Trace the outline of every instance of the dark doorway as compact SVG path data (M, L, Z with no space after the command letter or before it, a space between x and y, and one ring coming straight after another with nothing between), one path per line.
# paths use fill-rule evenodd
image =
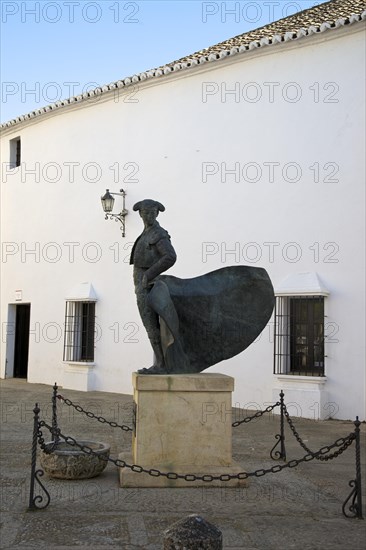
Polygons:
M30 316L30 304L26 304L18 305L17 303L16 308L15 342L14 357L14 377L21 378L27 378L28 362L29 338Z

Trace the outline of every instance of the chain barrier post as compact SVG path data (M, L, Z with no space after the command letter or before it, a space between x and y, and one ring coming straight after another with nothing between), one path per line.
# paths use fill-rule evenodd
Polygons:
M356 504L357 512L357 516L359 519L363 519L362 510L362 498L361 475L361 456L360 433L360 425L361 423L358 416L356 416L356 421L354 422L355 426L355 436L356 458L356 473L357 495L357 506Z
M361 423L358 416L356 416L354 435L355 443L356 471L356 479L350 481L348 486L353 487L351 492L343 504L342 509L343 514L348 518L354 518L363 519L362 508L361 478L360 437L360 425ZM346 508L350 500L351 502L348 507L349 513L347 513Z
M280 442L281 440L280 449L280 454L279 458L283 459L285 462L286 460L285 439L284 430L284 410L285 406L284 401L284 393L282 389L281 388L280 397L280 410L281 414L280 419Z
M278 440L270 452L270 457L274 460L278 460L282 459L282 460L286 461L285 439L284 428L284 414L285 410L284 397L284 393L281 389L280 396L280 434L276 434L275 438ZM280 450L275 450L278 445L280 445Z
M32 444L31 467L31 473L30 492L29 505L29 509L33 509L36 508L34 501L34 490L35 474L36 464L37 442L38 427L39 421L39 415L40 409L37 402L33 410L34 414L33 437Z
M39 430L39 417L40 409L37 402L33 410L34 414L33 434L32 445L31 468L30 493L28 510L32 510L39 509L47 507L50 501L50 496L48 492L40 481L38 476L43 476L44 473L42 469L36 470L37 448L37 441ZM42 503L45 498L40 495L34 495L35 485L35 480L40 485L46 496L46 502L42 505L38 505L37 503L43 504Z
M52 404L52 440L55 444L55 447L59 442L58 430L57 411L57 399L58 387L56 381L53 387Z

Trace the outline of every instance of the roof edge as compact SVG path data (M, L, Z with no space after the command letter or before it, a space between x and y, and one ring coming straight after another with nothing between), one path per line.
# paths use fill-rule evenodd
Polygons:
M64 100L60 100L5 122L0 125L0 130L7 130L19 125L24 122L75 103L81 103L93 97L102 95L113 90L127 88L136 84L150 79L163 77L169 74L191 69L199 65L219 61L227 57L245 53L256 49L298 40L339 28L366 20L366 9L361 14L352 14L348 17L340 18L333 22L325 21L318 26L312 25L302 28L296 32L287 32L280 34L276 34L271 37L264 37L260 40L256 40L239 47L234 47L229 50L224 49L217 53L212 53L208 55L204 55L198 59L194 58L188 58L183 62L177 62L174 64L168 64L159 68L142 72L94 89L84 93Z

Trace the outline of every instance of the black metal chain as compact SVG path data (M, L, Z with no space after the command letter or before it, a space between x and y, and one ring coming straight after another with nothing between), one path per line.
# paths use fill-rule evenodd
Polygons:
M109 421L102 416L98 416L93 413L89 411L84 410L81 405L75 404L69 399L62 396L58 393L57 398L63 401L67 405L73 407L77 411L85 414L89 418L96 418L99 422L109 424L112 428L118 427L125 431L133 431L132 427L125 425L120 425L113 421ZM247 417L240 421L233 422L231 427L236 427L244 423L247 423L256 418L258 418L271 411L275 408L280 405L279 401L274 404L268 407L262 411L257 411L254 415Z
M38 442L43 452L47 454L51 454L55 449L59 443L60 431L61 430L57 429L57 433L58 441L54 441L51 445L47 445L45 442L41 428L42 425L46 426L50 431L53 435L55 432L53 425L51 428L44 423L43 421L39 421L38 423L37 436Z
M97 419L100 423L109 425L113 428L119 428L125 431L133 431L132 427L125 425L120 425L113 421L109 421L102 416L98 416L93 413L89 411L84 410L80 405L74 403L70 400L58 394L57 398L63 401L67 405L73 407L77 411L85 414L88 418L92 418Z
M344 452L352 443L355 437L353 433L347 438L342 438L336 441L334 445L321 448L323 451L321 454L313 452L303 441L298 433L288 412L286 405L283 405L284 414L293 434L303 449L308 453L314 456L315 459L322 461L332 460ZM77 411L83 413L89 418L97 419L100 423L109 425L114 428L118 427L124 431L133 431L132 427L125 425L120 425L113 421L109 421L103 417L86 410L78 404L74 404L71 400L64 397L58 393L57 398L61 400L67 405L72 407ZM269 406L263 411L258 411L253 415L232 423L232 427L236 427L244 423L247 423L256 418L259 418L265 414L270 412L275 408L281 405L280 401L278 401L274 404ZM43 452L51 453L57 444L57 438L55 444L51 447L46 447L42 438L42 431L41 434L42 444L40 439L39 439ZM333 453L328 455L330 450L330 449L336 446L340 448ZM60 436L59 430L57 429L57 437ZM56 428L52 428L53 434ZM338 444L341 440L342 444Z
M355 434L351 433L347 438L342 438L337 440L333 446L323 447L324 451L318 456L314 456L317 460L324 461L331 460L337 457L345 451L352 443L355 438ZM308 453L314 454L309 447L305 444L297 431L291 418L288 412L286 405L284 405L284 412L287 421L294 436L303 449ZM331 454L327 454L334 445L340 447L338 450Z
M229 481L233 479L245 480L250 477L261 477L269 473L276 473L288 468L293 468L304 462L308 462L321 456L329 452L331 448L345 446L345 442L349 442L346 448L350 445L355 437L353 432L344 438L341 438L331 445L322 448L315 453L311 452L300 459L295 459L281 465L279 464L267 469L263 468L250 472L241 472L237 474L206 475L184 474L180 474L173 472L162 472L157 469L147 469L139 465L129 464L123 460L100 456L89 446L79 444L72 436L65 436L60 432L57 434L69 445L78 447L83 452L90 455L96 455L101 459L115 464L119 468L127 468L137 473L145 473L153 477L164 477L174 480L181 479L187 481L202 481L206 482L219 481ZM39 421L39 431L42 435L40 428L45 427L52 432L52 427L48 425L43 421Z
M256 418L258 418L262 416L266 413L270 412L276 407L280 405L279 401L274 404L270 406L269 406L263 411L257 411L254 415L246 417L242 420L233 422L231 427L236 427L244 423L247 423Z

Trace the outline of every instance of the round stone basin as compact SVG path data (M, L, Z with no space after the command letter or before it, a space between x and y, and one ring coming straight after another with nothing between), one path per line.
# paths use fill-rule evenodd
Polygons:
M60 442L55 449L49 454L41 451L40 462L43 469L50 477L64 479L83 479L95 477L101 474L108 462L107 458L110 456L110 446L101 442L78 440L77 444L87 446L91 448L95 454L87 454L77 447L65 442ZM53 442L48 442L45 447L52 450Z

